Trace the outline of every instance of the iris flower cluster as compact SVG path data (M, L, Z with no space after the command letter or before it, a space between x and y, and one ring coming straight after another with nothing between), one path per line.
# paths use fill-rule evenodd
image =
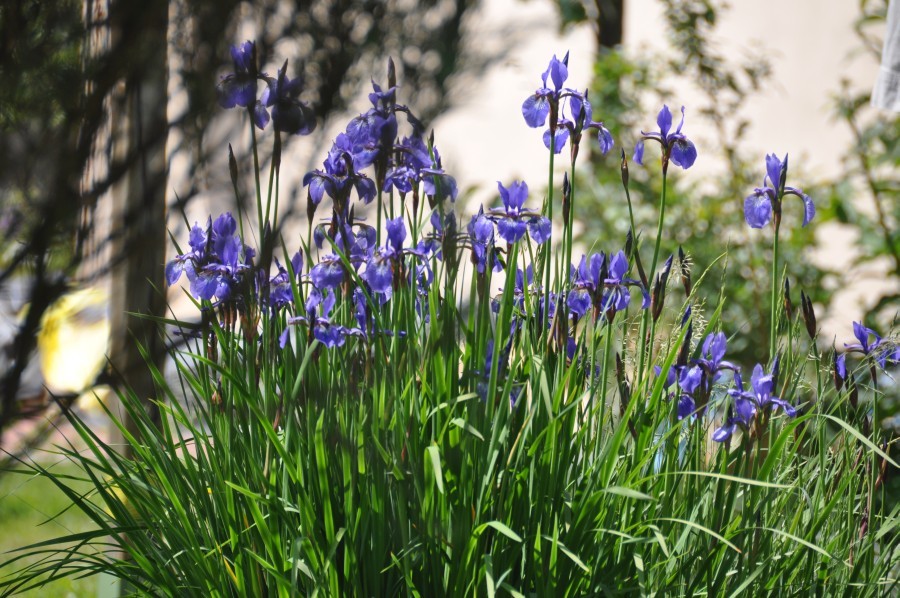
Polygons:
M210 300L214 297L221 301L230 299L235 290L243 282L245 274L251 271L255 251L244 244L237 232L237 223L229 212L218 217L214 222L210 219L205 227L195 224L190 231L189 241L190 251L176 257L166 265L165 272L167 282L170 286L175 284L184 272L189 281L191 294L199 299Z
M254 125L263 130L271 119L275 130L291 134L308 135L316 129L315 113L307 104L298 99L302 89L302 78L291 79L286 76L287 62L280 68L276 77L271 77L258 69L256 44L248 40L238 46L232 46L231 52L234 68L233 72L223 77L217 87L218 102L224 108L242 107L249 109ZM266 86L262 94L257 100L258 82L262 81Z
M571 151L573 163L577 155L583 131L587 129L596 130L601 153L605 154L613 147L614 143L611 133L602 122L593 121L593 110L586 90L582 92L563 86L568 78L568 52L561 61L554 54L547 69L542 75L542 85L522 103L522 113L527 125L533 128L543 127L549 118L549 125L542 136L546 148L551 149L551 139L553 139L552 147L555 153L560 153L567 142L571 139ZM565 113L566 100L568 100L569 114Z
M735 431L740 428L746 433L759 414L763 413L767 410L774 411L780 408L790 417L796 417L797 411L791 404L775 395L778 364L777 358L770 374L766 373L761 364L756 364L751 377L751 389L745 391L740 372L734 372L735 387L728 391L734 402L724 425L715 431L712 437L714 441L724 442L730 439Z
M573 268L572 277L572 289L567 298L568 311L580 319L586 314L589 308L593 308L595 320L604 314L610 316L627 308L630 301L629 287L636 287L641 291L643 298L641 309L646 309L650 302L649 294L640 282L625 276L629 268L625 252L621 250L610 258L603 253L594 253L589 257L583 256L577 268Z

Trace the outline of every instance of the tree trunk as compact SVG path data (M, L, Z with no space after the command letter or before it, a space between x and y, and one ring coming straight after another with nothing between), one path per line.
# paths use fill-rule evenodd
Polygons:
M165 354L158 323L131 314L163 316L165 312L164 260L165 256L165 206L167 107L167 36L168 4L166 0L117 0L110 4L111 47L123 53L128 68L117 104L112 131L117 162L127 165L124 176L113 191L111 254L110 316L111 320L110 359L114 376L121 390L135 393L155 419L160 415L154 401L158 396L147 362L141 352L141 346L155 365L162 370ZM121 413L130 432L136 433L133 423Z

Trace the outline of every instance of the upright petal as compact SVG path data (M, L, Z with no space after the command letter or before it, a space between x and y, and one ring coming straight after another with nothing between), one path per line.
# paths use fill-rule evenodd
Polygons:
M672 125L672 115L668 106L665 104L658 114L657 121L662 138L665 140Z
M555 55L552 58L545 77L549 74L549 76L554 86L555 91L559 92L563 86L568 77L568 71L567 67L568 53L567 53L563 61L558 60Z
M778 189L781 178L782 162L775 153L766 155L766 163L767 177L772 188Z

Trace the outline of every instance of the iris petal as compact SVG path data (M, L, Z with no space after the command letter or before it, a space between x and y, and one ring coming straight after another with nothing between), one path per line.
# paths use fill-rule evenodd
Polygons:
M771 203L767 194L758 192L747 197L744 202L744 210L745 220L750 227L757 228L762 228L767 225L770 219L772 210Z

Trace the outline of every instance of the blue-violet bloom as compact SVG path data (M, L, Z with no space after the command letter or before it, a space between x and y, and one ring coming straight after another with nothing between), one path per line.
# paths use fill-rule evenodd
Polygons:
M637 164L643 164L644 140L651 139L657 141L662 147L662 159L663 171L667 170L669 160L684 169L690 168L694 163L697 157L697 151L695 145L681 132L684 122L685 107L681 107L682 119L674 132L670 132L672 125L672 113L666 104L658 114L657 119L659 131L648 133L641 131L642 138L635 147L633 159Z
M801 199L804 205L804 214L802 224L803 228L815 217L816 209L812 199L801 190L793 187L785 186L788 166L788 155L786 154L783 161L773 153L766 156L766 168L767 172L761 188L755 188L754 193L744 199L744 213L747 224L753 228L762 228L767 225L774 212L776 228L780 226L783 196L794 195Z

